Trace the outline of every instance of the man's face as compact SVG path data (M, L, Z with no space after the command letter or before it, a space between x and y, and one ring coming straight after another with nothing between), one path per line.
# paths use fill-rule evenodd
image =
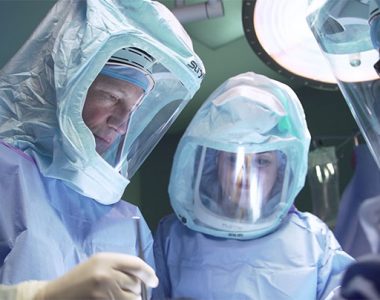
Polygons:
M99 75L90 87L88 91L82 114L83 119L85 123L94 135L96 143L96 150L99 154L103 154L111 145L115 140L119 136L126 133L131 112L136 108L143 98L144 93L143 89L127 81L117 79L102 75Z
M256 205L262 205L269 199L272 189L277 178L279 163L276 152L272 151L252 154L240 154L225 152L220 152L218 159L218 176L223 192L225 201L229 201L229 204L242 209L252 208Z

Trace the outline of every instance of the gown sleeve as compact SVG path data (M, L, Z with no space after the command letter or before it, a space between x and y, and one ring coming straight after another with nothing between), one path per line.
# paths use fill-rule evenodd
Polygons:
M343 251L332 232L327 228L326 229L327 231L323 239L321 235L319 240L323 240L322 245L324 249L323 255L321 260L319 269L318 274L318 299L331 299L332 294L336 293L340 286L345 270L355 261L350 255Z
M153 248L156 267L156 274L159 279L159 283L158 287L153 290L153 300L160 300L168 298L171 298L171 287L170 276L167 265L166 247L170 241L170 236L168 228L169 223L167 217L165 217L160 221L154 236L154 244Z

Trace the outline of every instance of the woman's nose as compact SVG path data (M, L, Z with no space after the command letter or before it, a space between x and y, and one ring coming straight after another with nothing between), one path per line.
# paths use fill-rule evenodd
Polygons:
M245 185L243 186L249 185L251 174L250 175L251 169L251 165L249 162L247 165L246 161L241 167L239 172L238 175L238 183L241 185Z

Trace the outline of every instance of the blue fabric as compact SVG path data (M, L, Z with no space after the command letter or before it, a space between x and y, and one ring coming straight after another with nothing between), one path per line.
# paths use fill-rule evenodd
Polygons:
M153 299L158 300L183 297L187 299L206 300L235 300L254 299L277 300L286 299L299 300L326 299L327 295L340 284L343 272L354 260L342 250L328 227L316 217L308 213L301 213L293 209L289 214L286 223L273 233L258 239L248 240L237 240L212 237L189 229L180 222L175 215L171 215L161 220L155 236L154 249L156 271L160 281L159 287L153 290Z
M142 217L138 208L124 201L119 202L113 205L102 205L79 194L66 186L62 181L43 177L31 157L10 146L0 143L0 167L2 176L0 182L0 282L4 284L13 284L27 280L49 280L64 274L73 267L95 253L103 251L110 251L134 255L138 255L135 226L132 217L136 215ZM152 247L153 243L149 229L145 222L142 222L143 248L148 263L154 268Z
M362 257L359 261L348 268L342 281L341 293L344 299L380 299L380 255L367 255Z
M380 194L380 172L366 144L361 144L354 149L354 156L356 164L354 174L344 191L341 198L336 225L334 232L343 249L351 255L355 257L359 257L366 254L371 253L371 248L358 218L359 207L366 199L371 198Z
M122 65L112 65L106 64L101 70L100 74L108 76L117 79L127 81L141 88L145 92L151 89L152 82L150 82L144 73L136 68L130 67L126 65L120 66Z

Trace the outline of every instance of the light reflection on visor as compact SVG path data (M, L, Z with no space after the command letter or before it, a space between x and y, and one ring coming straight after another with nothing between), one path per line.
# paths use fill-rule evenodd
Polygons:
M281 202L284 183L286 164L286 157L282 151L269 151L257 153L247 153L241 146L236 153L208 149L200 162L199 166L202 170L198 170L197 183L199 190L198 196L202 205L214 215L226 220L232 220L247 223L252 223L269 216L276 210L276 206Z

